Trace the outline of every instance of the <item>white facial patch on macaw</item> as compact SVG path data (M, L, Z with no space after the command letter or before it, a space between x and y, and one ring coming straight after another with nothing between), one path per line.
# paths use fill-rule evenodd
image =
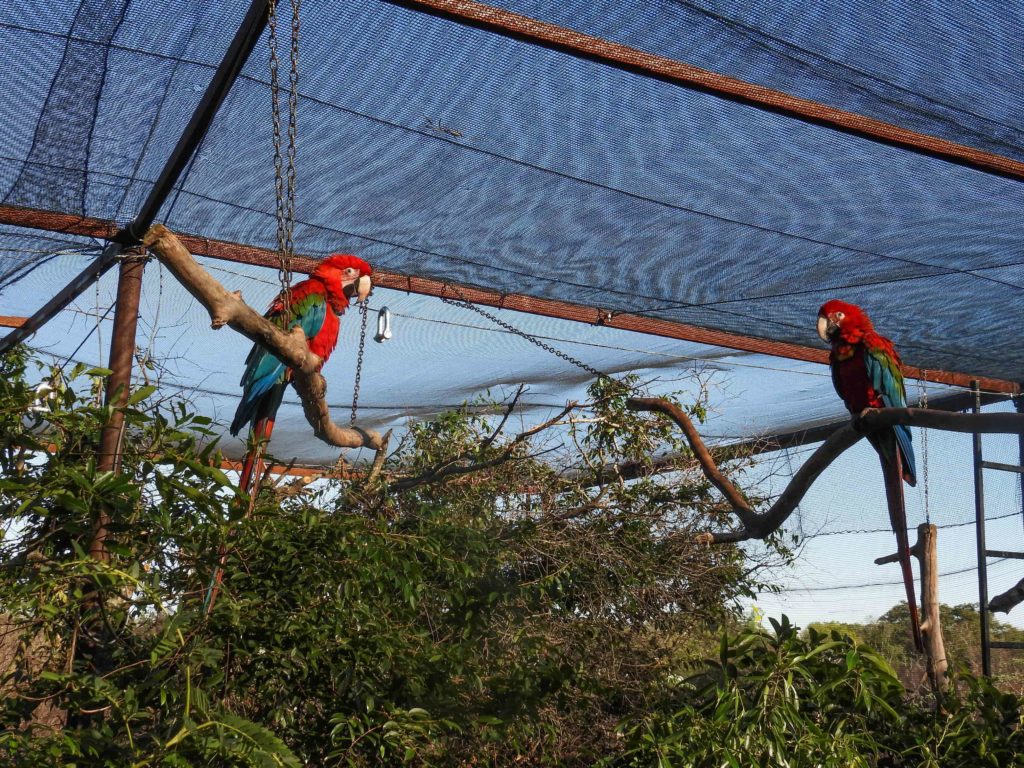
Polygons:
M827 317L819 314L817 322L817 333L823 342L830 343L832 338L839 329L841 323L844 317L844 313L840 312L830 313Z
M372 283L371 278L367 275L361 275L358 269L351 268L347 268L341 272L341 281L343 292L349 299L355 303L363 302L369 295L372 289Z

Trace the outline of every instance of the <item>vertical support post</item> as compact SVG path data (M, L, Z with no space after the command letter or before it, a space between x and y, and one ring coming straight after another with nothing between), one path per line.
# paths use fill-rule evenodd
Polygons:
M977 550L979 589L979 607L981 642L982 673L986 676L991 676L991 652L989 632L988 601L987 566L983 474L981 434L976 432L973 436L973 448ZM975 379L971 384L974 395L973 413L981 413L981 395L979 382Z
M124 426L124 415L121 409L128 400L134 354L145 258L129 256L120 262L112 336L108 367L111 371L106 385L105 404L114 409L108 422L102 430L97 466L98 471L120 472L121 463L121 443ZM110 517L105 509L100 509L89 553L96 559L106 561L110 558L105 545Z
M937 534L937 527L933 524L923 523L918 526L918 540L914 547L914 554L918 557L921 575L921 611L923 619L921 627L928 664L929 681L938 702L941 702L947 683L948 664L944 647L940 618L940 604L938 595Z
M1019 466L1024 466L1024 433L1018 435L1018 462ZM1015 406L1017 413L1024 414L1024 392L1017 395L1014 399ZM1022 522L1024 522L1024 473L1020 473L1019 478L1021 493L1021 504Z

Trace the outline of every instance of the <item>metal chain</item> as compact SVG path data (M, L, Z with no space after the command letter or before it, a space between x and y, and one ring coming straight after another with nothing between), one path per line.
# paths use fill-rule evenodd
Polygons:
M361 373L363 362L365 345L367 324L369 311L368 301L364 300L360 305L361 317L361 325L356 367L352 406L351 415L351 424L355 425L357 418L357 410L361 379Z
M526 332L515 327L467 300L463 297L459 300L443 297L439 297L445 303L473 311L485 317L497 325L571 364L576 366L598 378L602 378L613 382L620 383L605 373L549 345Z
M287 275L290 281L291 273L291 258L294 254L294 233L296 209L296 158L297 136L298 78L299 39L300 33L300 8L301 0L291 0L292 16L289 85L289 107L287 179L286 252L288 258Z
M922 494L926 523L930 524L929 491L928 468L928 432L927 428L921 428L921 435L922 459ZM928 409L928 396L926 383L927 371L922 371L921 378L918 379L919 393L919 407L923 409Z
M298 83L298 50L300 26L300 0L291 0L292 13L288 110L288 148L282 152L282 139L277 22L277 0L270 0L268 24L269 29L271 105L273 133L277 231L277 246L279 262L278 276L281 288L284 315L288 322L291 316L291 261L294 251L294 238L296 179L295 163L296 157Z

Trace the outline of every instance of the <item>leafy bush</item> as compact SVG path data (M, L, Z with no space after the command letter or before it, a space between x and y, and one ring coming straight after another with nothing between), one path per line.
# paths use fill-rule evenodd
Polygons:
M750 628L732 639L723 638L718 659L707 663L705 669L681 683L675 697L647 716L621 726L626 746L624 754L606 762L616 766L807 766L930 766L946 768L1024 765L1021 699L999 691L986 680L963 675L956 678L939 713L922 700L908 698L892 667L875 650L836 630L825 635L812 628L803 637L785 617L772 623L774 634Z
M96 470L99 428L110 418L108 410L79 399L73 387L60 389L42 402L24 380L26 361L20 352L0 359L0 506L5 524L0 602L5 612L1 687L4 691L0 751L18 766L186 765L190 764L299 765L298 759L268 727L239 717L212 694L217 681L203 677L203 671L216 666L221 652L203 640L200 607L191 601L223 538L234 492L212 445L201 446L208 422L179 407L168 413L139 410L152 388L137 391L125 413L129 431L122 475ZM88 554L100 509L110 515L109 561L95 559ZM71 372L72 385L85 376L101 376L107 372L78 368Z
M912 690L927 686L927 674L924 657L915 651L908 629L910 612L905 601L892 607L873 622L862 624L846 623L812 624L819 631L833 629L848 633L878 650L897 671L904 684ZM981 648L979 615L977 606L969 604L950 606L943 604L940 608L940 620L947 660L951 668L969 670L977 674L981 668L980 652ZM995 655L994 674L1000 686L1019 695L1024 693L1024 656L1018 653L997 651ZM991 640L1024 642L1024 631L990 616L989 621Z
M95 460L99 430L110 413L74 392L103 371L74 371L71 386L40 405L25 378L26 361L15 354L0 362L1 508L7 525L0 593L10 639L0 670L5 693L0 751L18 765L333 765L515 763L589 765L613 747L615 722L652 702L682 638L702 637L733 619L736 597L752 590L751 567L737 548L695 546L692 534L716 522L706 482L686 457L672 476L623 483L603 468L627 457L645 460L671 433L663 422L627 413L616 389L595 391L594 416L574 430L576 472L560 472L537 456L544 450L534 440L504 436L473 406L414 427L379 483L325 479L305 488L267 488L249 518L203 421L178 405L149 406L143 389L127 408L122 475L98 472ZM109 561L88 556L99 510L110 515ZM209 615L203 602L221 551L225 553L224 586Z
M839 632L799 634L787 621L721 641L718 658L683 680L693 657L712 652L723 630L737 625L736 598L756 589L757 564L738 548L697 545L694 534L723 523L725 513L666 422L626 411L621 389L599 382L588 419L568 425L571 452L558 470L541 435L504 436L478 404L413 427L379 482L332 479L265 489L250 507L224 472L206 421L177 404L148 405L151 389L137 392L127 410L122 474L96 470L97 435L110 413L88 398L89 381L105 372L75 370L71 385L40 402L25 379L26 359L17 353L0 360L0 507L5 524L0 577L0 759L17 766L416 766L523 765L1006 766L1020 759L1020 700L965 676L940 715L907 696L889 665L870 648ZM662 449L680 452L675 472L625 482L608 468L628 460L641 467ZM100 511L110 516L107 559L89 556ZM225 577L219 598L208 612L205 597L223 552Z

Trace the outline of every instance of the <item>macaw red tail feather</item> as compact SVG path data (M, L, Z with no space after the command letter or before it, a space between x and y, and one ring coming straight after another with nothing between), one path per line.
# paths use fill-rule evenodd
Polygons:
M255 423L251 432L249 450L244 461L239 480L239 489L253 498L259 482L262 478L265 464L263 458L266 446L271 436L275 422L275 415L259 418ZM250 501L250 511L253 506Z
M903 491L903 471L899 451L895 451L895 461L891 461L880 455L884 477L887 502L891 524L897 538L897 552L905 586L910 616L912 635L916 649L921 653L924 649L912 570Z
M264 454L275 424L275 415L259 418L253 425L250 436L250 446L244 461L239 480L239 489L248 495L246 517L252 513L256 495L265 470ZM218 564L211 579L205 601L205 611L207 615L213 608L223 580L223 569L227 553L226 545L222 544L219 549Z

